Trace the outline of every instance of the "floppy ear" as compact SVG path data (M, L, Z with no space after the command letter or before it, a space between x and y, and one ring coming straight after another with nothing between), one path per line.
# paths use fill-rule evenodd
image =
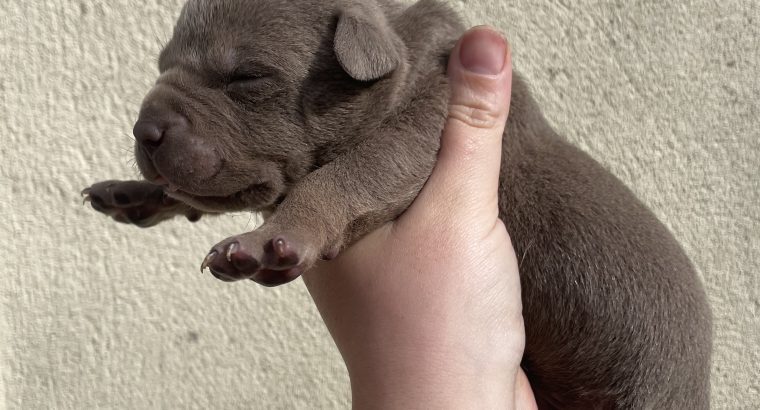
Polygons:
M391 73L401 64L403 43L389 25L384 15L378 10L368 10L369 7L362 7L358 5L353 5L348 7L340 14L334 40L334 51L341 66L352 78L362 81L369 81L378 79Z

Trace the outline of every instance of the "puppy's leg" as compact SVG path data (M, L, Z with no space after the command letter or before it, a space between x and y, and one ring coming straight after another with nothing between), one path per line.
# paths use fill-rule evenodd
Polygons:
M406 110L372 131L359 145L308 175L292 189L282 203L260 228L252 232L229 238L214 246L204 261L202 268L208 267L217 278L228 281L250 279L267 286L274 286L289 282L311 267L320 258L331 259L344 247L381 224L397 217L414 199L432 171L440 141L441 130L447 109L448 87L441 75L441 79L420 93L421 103L409 103Z
M140 227L149 227L179 215L184 215L189 220L194 222L200 219L202 212L166 195L163 187L144 181L102 181L82 191L85 202L90 202L94 209L109 216L118 222L136 225Z

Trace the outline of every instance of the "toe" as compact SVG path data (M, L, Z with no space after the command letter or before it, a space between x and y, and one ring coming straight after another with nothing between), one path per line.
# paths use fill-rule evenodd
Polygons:
M248 279L256 273L259 267L259 262L236 241L225 243L216 246L206 257L202 265L202 270L208 267L214 276L218 278L221 276L233 280L237 280Z
M299 247L295 242L283 235L278 235L265 245L264 250L264 254L262 264L267 268L281 271L293 268L300 263Z

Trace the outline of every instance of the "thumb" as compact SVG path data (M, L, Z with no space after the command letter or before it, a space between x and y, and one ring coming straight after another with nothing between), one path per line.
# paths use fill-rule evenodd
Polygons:
M438 159L433 172L420 195L438 206L450 204L458 209L441 210L447 212L458 211L468 213L498 213L498 187L502 148L502 139L510 103L512 74L511 54L506 40L494 30L480 26L472 29L463 35L451 55L448 67L448 74L451 90L448 118L443 131Z

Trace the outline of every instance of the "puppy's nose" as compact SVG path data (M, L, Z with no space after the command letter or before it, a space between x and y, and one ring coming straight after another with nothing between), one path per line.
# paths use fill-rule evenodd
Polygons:
M188 125L188 121L184 116L169 108L165 104L160 101L151 101L145 104L133 129L133 133L138 143L149 152L158 148L166 139L168 134L180 134L185 132Z
M139 120L134 126L133 133L137 141L142 145L149 148L154 148L161 144L165 130L155 122Z

